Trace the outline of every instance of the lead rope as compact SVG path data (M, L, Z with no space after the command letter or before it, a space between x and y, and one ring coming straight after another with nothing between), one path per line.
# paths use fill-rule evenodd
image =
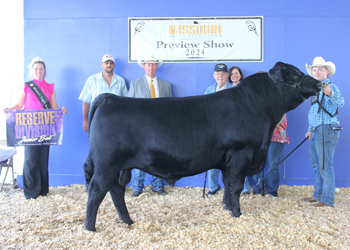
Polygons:
M282 160L277 164L276 164L274 168L270 170L268 174L266 175L261 179L259 179L256 185L257 185L264 180L265 180L268 175L274 170L284 161L299 147L309 138L306 138L295 148Z
M205 177L203 190L203 194L202 198L205 198L205 191L207 176L207 172L206 170Z
M323 154L323 159L322 166L322 170L324 170L325 162L325 149L324 134L324 115L323 108L322 109L322 138ZM323 102L322 105L323 106Z
M319 102L319 106L318 113L322 110L322 139L323 159L322 166L322 170L324 170L325 154L325 150L324 133L324 107L323 109L324 99L325 94L324 91L321 98L321 102Z

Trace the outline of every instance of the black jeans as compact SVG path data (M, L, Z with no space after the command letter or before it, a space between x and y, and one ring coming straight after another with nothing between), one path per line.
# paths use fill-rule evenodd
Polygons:
M48 170L49 152L50 146L25 146L25 152L23 172L23 180L24 194L27 199L36 198L40 195L46 196L49 191L49 177Z

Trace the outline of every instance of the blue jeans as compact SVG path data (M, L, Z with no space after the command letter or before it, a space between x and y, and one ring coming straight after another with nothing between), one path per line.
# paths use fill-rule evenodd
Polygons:
M257 193L261 193L263 187L262 186L262 182L259 183L259 185L256 185L257 182L263 178L264 174L268 174L280 161L280 159L285 145L286 144L273 141L272 141L269 146L267 158L263 164L265 165L264 169L257 174L252 177L254 190L255 189L257 189ZM279 166L273 170L266 178L264 181L265 185L265 190L266 194L270 194L277 197L278 193L277 193L280 183L280 175Z
M214 191L218 189L219 187L219 176L220 170L218 169L212 169L208 170L208 182L210 191Z
M143 171L138 169L133 169L132 172L133 177L132 186L134 192L137 191L142 192L144 187L144 183L146 174L147 173ZM164 184L163 180L157 177L153 176L152 175L153 179L151 182L152 187L155 192L160 191L158 190L164 189Z
M218 169L212 169L208 170L208 178L209 188L212 192L218 189L219 187L219 176L220 170ZM245 177L244 188L242 192L249 192L250 190L250 184L248 178L249 177Z
M251 188L248 176L246 176L245 179L244 183L244 187L242 193L249 192L251 191Z
M320 201L331 206L334 206L335 179L333 164L333 158L336 144L338 143L339 135L339 131L332 130L332 125L327 124L323 126L324 132L324 139L325 157L324 170L322 170L323 162L323 154L322 131L322 126L316 127L312 132L310 143L310 154L311 164L314 170L316 175L316 179L314 187L315 189L313 197L318 201Z

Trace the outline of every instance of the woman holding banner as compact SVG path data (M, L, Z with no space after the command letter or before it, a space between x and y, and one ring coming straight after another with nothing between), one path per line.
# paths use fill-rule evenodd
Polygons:
M9 111L20 110L23 108L24 110L43 109L58 109L56 98L56 94L54 88L54 83L50 84L45 81L46 71L46 66L43 60L36 56L29 65L29 75L33 80L25 83L24 87L24 91L21 95L16 105L10 108L5 108L4 111L5 115ZM46 145L41 145L37 146L25 146L25 152L23 172L23 184L24 194L27 199L36 199L39 195L46 196L49 191L49 177L48 172L49 150L50 146ZM63 114L67 114L67 110L64 106L61 110Z

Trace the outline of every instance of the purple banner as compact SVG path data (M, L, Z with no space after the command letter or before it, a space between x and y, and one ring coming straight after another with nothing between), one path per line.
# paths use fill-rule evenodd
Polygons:
M45 109L41 110L25 110L9 111L6 116L7 138L7 146L19 146L42 145L61 145L63 136L63 115L60 109Z

